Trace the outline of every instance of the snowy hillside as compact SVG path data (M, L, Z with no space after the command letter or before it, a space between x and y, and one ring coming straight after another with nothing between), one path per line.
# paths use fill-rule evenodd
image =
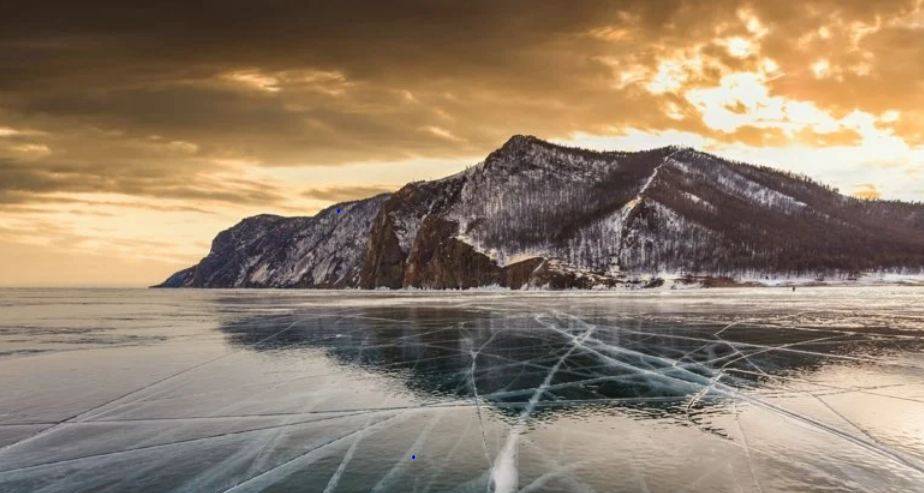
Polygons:
M529 136L515 136L475 167L441 180L411 183L394 193L333 206L313 217L291 218L263 215L247 219L216 237L209 255L200 264L173 275L162 286L231 287L380 287L465 288L481 286L583 288L614 286L654 278L659 273L694 276L856 277L866 272L920 272L924 262L924 206L906 203L856 200L800 176L726 160L688 148L668 147L639 152L595 152L558 146Z

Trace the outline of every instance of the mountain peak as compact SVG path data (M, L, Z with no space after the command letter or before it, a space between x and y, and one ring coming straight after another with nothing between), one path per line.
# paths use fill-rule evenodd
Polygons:
M700 151L693 147L685 145L675 144L671 144L665 146L654 148L647 151L641 151L644 152L659 152L663 154L688 153L699 153Z
M517 134L509 138L503 145L500 150L512 151L525 149L533 146L537 144L544 144L546 142L534 136Z
M495 152L508 153L527 150L540 146L546 148L555 149L586 154L626 154L627 152L616 149L604 150L585 149L578 147L553 143L531 135L517 134L512 136ZM679 152L705 154L691 146L679 144L673 144L640 152L650 152L677 153Z
M486 159L486 162L491 162L499 160L506 161L522 157L530 151L541 146L548 146L553 145L534 136L517 134L511 137L499 148L489 154Z
M542 140L532 135L516 134L511 136L504 145L510 145L519 143L538 142Z

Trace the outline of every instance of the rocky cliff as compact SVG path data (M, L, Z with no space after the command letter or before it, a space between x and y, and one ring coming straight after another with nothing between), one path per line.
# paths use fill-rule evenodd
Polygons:
M266 214L249 218L216 236L210 253L197 265L172 275L162 287L466 288L495 285L505 287L587 288L656 282L658 276L758 277L763 276L856 276L869 271L920 272L924 264L924 205L897 202L856 200L803 177L767 168L732 162L688 148L669 147L640 152L596 152L558 146L532 137L515 136L481 163L461 173L440 180L408 184L397 192L333 206L312 217L285 218Z
M366 239L373 221L389 198L388 193L364 200L339 204L323 210L313 217L283 217L265 214L247 218L231 228L220 233L213 240L210 253L199 264L171 275L160 287L294 287L337 288L354 287L358 285L363 260L366 253Z

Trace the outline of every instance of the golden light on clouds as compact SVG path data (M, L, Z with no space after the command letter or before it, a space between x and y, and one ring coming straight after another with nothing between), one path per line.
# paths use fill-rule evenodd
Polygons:
M121 4L21 6L1 20L0 126L0 252L17 260L0 268L0 283L102 283L90 270L106 257L123 266L111 282L148 284L203 255L213 234L254 213L310 214L333 202L396 188L407 181L438 178L477 162L513 134L526 134L585 147L636 149L672 144L689 145L725 156L800 172L862 198L924 200L924 10L919 0L770 2L639 1L531 4L529 10L513 3L477 1L425 7L415 3L335 2L311 6L273 5L256 10L231 3L215 9L127 7Z
M718 41L719 43L725 47L730 56L741 59L747 58L755 54L755 48L753 44L749 39L738 36Z
M261 91L272 92L276 92L280 91L279 80L272 76L262 74L256 70L238 70L223 75L227 80Z
M820 79L832 76L832 68L830 62L826 59L820 59L812 63L810 67L812 72L816 78Z

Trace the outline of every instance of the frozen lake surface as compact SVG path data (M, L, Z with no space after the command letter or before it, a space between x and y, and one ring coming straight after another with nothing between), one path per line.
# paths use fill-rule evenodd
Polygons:
M91 290L0 290L0 492L207 491L620 491L627 492L924 491L924 287L736 289L631 293L454 293L289 291Z

